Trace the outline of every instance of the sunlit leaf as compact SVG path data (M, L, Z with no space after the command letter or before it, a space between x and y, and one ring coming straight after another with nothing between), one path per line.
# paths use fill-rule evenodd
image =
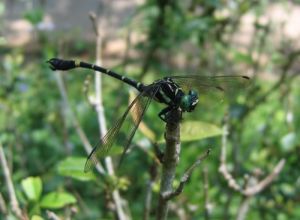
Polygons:
M64 192L51 192L42 198L42 200L40 204L42 208L45 208L56 209L64 207L64 206L76 203L76 198L71 194Z
M222 129L213 124L208 123L200 121L186 121L182 123L181 124L180 135L180 139L182 142L185 141L193 141L220 135L222 134ZM164 142L164 137L161 137L159 143Z
M71 177L78 180L83 181L88 181L96 179L95 175L91 172L85 173L84 170L84 164L85 166L86 158L84 157L69 157L59 163L58 166L58 173L63 176Z
M186 121L181 124L181 132L180 137L181 135L181 141L191 141L198 140L210 137L222 135L222 130L218 127L216 125L200 121Z
M31 218L31 220L43 220L43 218L41 216L37 215L33 215Z
M25 179L24 178L21 182L21 185L25 194L26 194L27 198L31 201L35 201L39 200L40 196L41 196L42 188L42 182L40 178L41 177L29 177Z

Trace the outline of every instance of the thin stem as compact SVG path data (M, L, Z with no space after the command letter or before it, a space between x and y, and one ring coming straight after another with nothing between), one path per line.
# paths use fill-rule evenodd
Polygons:
M95 71L95 84L96 100L94 104L96 112L97 112L98 123L100 127L100 137L103 137L107 132L106 119L105 121L104 109L102 99L102 74L99 72ZM102 52L102 44L101 25L97 17L94 13L90 13L90 17L94 27L96 36L96 65L101 65L101 60L102 60L101 56ZM122 220L126 220L127 218L123 210L122 203L122 199L117 189L115 189L112 193L113 200L116 207L116 211L118 216L118 219ZM109 175L114 176L115 174L111 157L110 158L109 156L105 158L105 165Z
M12 210L19 219L26 219L25 215L24 217L23 215L16 197L16 195L10 172L6 158L4 153L2 144L0 142L0 158L3 171L6 183L8 190L10 201L11 206Z

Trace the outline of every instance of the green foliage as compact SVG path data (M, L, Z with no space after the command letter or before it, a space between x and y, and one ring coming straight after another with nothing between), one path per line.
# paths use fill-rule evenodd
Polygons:
M29 11L26 11L24 14L24 18L30 22L31 24L36 25L40 22L41 22L44 16L44 13L42 9L33 9Z
M70 177L80 181L86 181L95 180L95 178L96 178L92 172L87 173L83 173L83 168L85 164L86 160L86 158L82 157L69 157L65 159L58 164L58 173L63 176Z
M42 182L40 178L38 177L29 177L27 178L22 180L21 184L24 192L26 195L28 200L31 201L35 202L39 200L42 192Z
M28 177L24 179L21 182L22 189L26 197L27 198L23 198L23 202L27 205L29 209L28 211L32 218L40 218L39 216L35 216L36 214L40 214L41 213L41 209L59 209L63 208L68 205L75 204L77 201L75 197L71 194L66 192L54 191L48 193L44 195L43 192L42 194L43 188L42 179L39 177ZM22 195L20 195L21 199Z
M76 198L71 194L64 192L53 192L46 194L42 199L40 204L42 208L54 209L58 209L68 205L76 203Z
M184 141L189 141L200 140L206 138L222 135L222 130L216 126L212 124L204 122L198 121L186 121L182 123L181 130L181 140Z
M31 220L43 220L43 218L42 217L37 215L33 215L31 218Z
M200 121L183 121L185 122L181 123L181 128L180 139L182 142L186 142L199 140L216 136L220 136L222 134L222 130L217 126L212 124ZM164 143L164 137L162 136L159 141L159 143Z

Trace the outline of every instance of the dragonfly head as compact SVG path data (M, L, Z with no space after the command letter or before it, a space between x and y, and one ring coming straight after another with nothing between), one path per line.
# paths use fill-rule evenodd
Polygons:
M180 102L180 106L183 111L192 112L195 108L198 102L198 93L194 90L190 90L187 95L183 95Z

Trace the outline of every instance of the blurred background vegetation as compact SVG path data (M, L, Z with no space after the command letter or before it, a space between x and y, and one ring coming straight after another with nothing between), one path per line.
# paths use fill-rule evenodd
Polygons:
M89 85L88 92L84 92L86 75L94 76L92 72L80 70L61 73L51 71L45 61L56 56L68 59L79 59L94 63L99 60L103 66L146 83L168 75L183 74L246 75L252 78L251 86L236 92L236 96L221 104L218 100L202 97L205 101L194 113L184 116L184 121L198 121L192 130L187 123L180 159L177 171L177 184L185 169L200 155L211 146L213 152L194 172L183 192L170 203L169 219L300 219L300 140L298 136L300 125L300 104L299 71L300 1L195 0L181 1L177 0L87 1L8 0L0 3L0 154L1 158L0 181L0 219L119 219L120 215L112 198L112 190L120 192L123 212L132 219L145 219L145 197L152 195L152 203L149 213L150 219L154 219L160 179L153 174L160 171L161 166L154 162L152 141L158 141L163 135L164 124L157 116L162 106L153 103L147 112L143 124L151 130L139 130L136 134L130 151L116 176L94 173L83 174L83 169L87 153L83 147L83 139L79 134L82 130L92 145L99 139L99 125L96 112L87 99L94 98L93 77ZM103 106L108 129L122 114L129 104L129 87L105 75L102 84ZM258 192L248 195L243 190L249 186L258 187L260 181L269 176L273 179ZM221 163L221 155L226 143L227 159ZM226 162L228 178L220 168ZM112 156L114 164L118 157L116 150ZM90 12L95 14L94 20L89 20ZM97 37L94 27L99 31Z

